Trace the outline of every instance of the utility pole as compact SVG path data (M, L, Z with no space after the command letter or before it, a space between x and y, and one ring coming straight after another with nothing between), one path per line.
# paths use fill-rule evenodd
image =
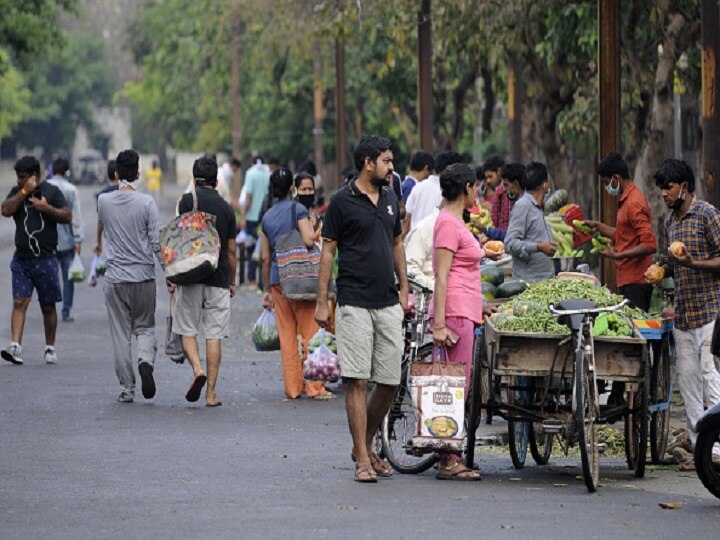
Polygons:
M345 86L345 54L343 38L336 38L336 143L336 169L335 181L331 184L337 188L341 187L341 174L346 165L346 136L345 113L346 109Z
M599 95L600 99L599 114L599 157L602 158L610 152L620 152L620 120L621 106L620 83L620 0L598 0L599 39ZM612 226L616 225L617 213L617 200L600 188L600 183L595 181L599 201L601 221ZM610 290L616 291L616 272L614 260L602 257L601 279Z
M314 159L318 174L316 180L322 185L323 157L323 128L322 126L324 114L322 99L323 99L323 90L321 77L322 73L322 65L319 57L315 56L313 63L314 91L313 111L314 123L313 131L314 147Z
M230 83L231 105L231 150L234 157L240 158L240 137L241 139L239 94L240 82L240 35L242 30L239 15L239 9L237 3L231 11L231 29L232 33L231 40L231 79ZM240 172L234 174L233 183L231 190L235 201L240 196L241 184Z
M420 137L420 148L429 152L433 152L433 118L432 95L432 55L431 32L432 25L431 14L431 0L421 0L421 9L418 15L418 113Z
M517 64L514 60L510 60L508 67L508 87L508 110L509 124L510 152L510 161L519 163L523 162L522 149L522 123L521 112L524 99L522 80Z
M702 133L702 151L701 156L702 170L701 177L703 182L707 200L716 206L720 205L720 152L717 146L720 132L720 74L718 70L718 56L720 52L720 11L717 0L701 0L702 85L701 125Z

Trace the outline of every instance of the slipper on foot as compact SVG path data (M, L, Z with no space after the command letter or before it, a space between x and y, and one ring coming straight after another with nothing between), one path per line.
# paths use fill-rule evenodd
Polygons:
M206 407L218 407L222 405L222 402L220 401L212 403L206 403Z
M138 368L141 380L141 386L142 394L145 399L150 399L154 397L156 393L156 387L153 375L154 367L150 364L146 362L140 363Z
M201 374L196 377L193 382L186 394L186 400L190 402L196 402L200 397L202 389L206 382L207 378L205 374Z
M365 483L377 483L377 476L375 472L370 464L358 464L356 467L354 479L356 482Z
M481 476L474 471L468 468L463 466L462 468L454 472L443 472L442 467L436 475L436 478L440 480L465 481L481 481Z
M375 453L371 453L370 457L372 466L377 476L383 478L387 478L392 476L392 469L389 463L386 459L381 458Z

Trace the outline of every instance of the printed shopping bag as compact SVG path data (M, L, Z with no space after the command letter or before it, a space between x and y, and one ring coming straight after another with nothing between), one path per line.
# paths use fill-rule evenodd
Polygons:
M417 413L416 434L412 441L412 448L420 452L442 451L456 453L463 451L465 398L465 369L463 364L447 363L445 348L434 347L432 362L416 362L411 365L409 387L412 400Z
M186 285L200 282L211 274L217 268L220 251L220 240L216 228L216 219L214 215L197 210L197 193L192 190L193 206L192 210L174 218L167 224L160 229L160 240L162 257L165 265L166 276L169 281L178 285Z

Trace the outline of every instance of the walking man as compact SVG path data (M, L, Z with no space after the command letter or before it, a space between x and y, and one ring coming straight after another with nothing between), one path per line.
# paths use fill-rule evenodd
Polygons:
M26 312L35 288L38 292L38 298L43 316L45 339L44 359L47 364L55 364L57 360L55 345L57 318L55 303L60 302L62 298L58 275L57 248L58 236L57 225L71 223L72 214L60 190L55 186L41 179L39 162L33 156L24 156L13 165L17 176L17 185L12 188L1 207L3 217L12 217L15 222L15 252L11 263L13 302L11 322L11 345L0 352L2 359L17 365L22 364L22 341Z
M60 189L72 214L72 224L58 224L57 258L60 265L63 283L62 296L62 320L69 323L74 321L70 314L73 305L74 291L74 282L69 279L69 269L76 254L81 255L81 245L84 239L84 229L78 189L65 178L70 168L67 160L63 158L58 158L52 162L53 177L46 181Z
M655 183L660 190L665 203L671 211L665 222L668 245L680 241L686 246L686 254L676 257L670 252L662 256L660 263L664 270L665 277L673 276L675 284L675 311L673 335L676 349L676 363L679 387L686 409L688 431L693 448L697 438L696 424L704 412L704 396L710 407L720 402L720 376L716 369L710 347L716 315L720 312L720 210L709 203L698 199L694 196L695 180L691 167L684 160L666 159L654 175ZM694 469L694 462L681 463L681 468Z
M373 437L392 402L395 390L400 381L402 347L402 322L408 297L408 287L398 199L389 187L393 166L393 155L389 139L376 136L363 136L354 152L354 159L359 175L336 193L331 200L325 216L319 290L315 314L318 324L325 327L329 321L328 290L335 252L339 250L337 288L337 308L335 322L338 341L338 352L344 379L348 382L346 405L349 426L353 442L352 456L356 463L355 480L361 482L376 482L378 476L391 476L390 464L372 452ZM368 380L375 381L375 389L367 400ZM399 291L395 284L395 274L399 281Z
M156 289L154 256L162 264L160 252L158 210L154 200L150 195L137 192L134 183L139 178L139 156L134 150L124 150L118 154L116 161L116 178L120 181L118 190L102 194L98 199L99 234L95 253L103 253L103 235L105 240L105 255L107 263L106 281L104 289L114 353L115 370L122 389L117 401L124 403L133 403L135 395L135 376L132 365L131 336L137 339L138 370L141 378L143 398L150 399L154 397L156 389L153 373L156 354L155 323Z
M230 300L236 293L236 247L235 243L236 227L235 214L232 208L216 190L218 167L214 157L204 156L194 161L193 174L198 210L216 216L216 229L220 238L220 253L217 270L201 282L177 287L178 297L173 318L173 332L181 336L183 349L193 372L193 381L185 397L190 402L198 401L203 387L207 381L206 407L216 407L222 404L216 393L216 385L221 359L221 340L229 338ZM206 343L206 357L207 373L202 370L197 336L202 328ZM183 195L179 203L179 213L191 212L193 208L193 197L192 193ZM171 294L175 292L176 286L168 281L168 289Z

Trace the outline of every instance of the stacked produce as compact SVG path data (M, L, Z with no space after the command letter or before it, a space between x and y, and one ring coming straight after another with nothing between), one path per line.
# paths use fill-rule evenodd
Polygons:
M308 341L308 352L313 353L323 342L328 349L334 353L337 353L336 337L333 333L325 331L318 331L313 338Z
M469 231L475 235L483 233L480 227L491 227L493 224L490 211L486 208L482 207L476 207L470 213L470 220L466 225Z
M495 327L503 331L530 333L569 334L568 326L559 324L548 308L549 304L556 304L565 299L584 299L592 301L600 308L615 305L622 301L624 297L611 293L606 287L598 287L584 280L569 280L551 279L531 284L508 305L502 307L492 319ZM641 310L627 306L616 314L611 326L609 316L605 318L608 324L605 333L595 335L632 335L632 329L627 319L646 319L647 315Z
M508 298L515 296L524 291L527 286L525 282L518 280L505 280L503 270L493 267L481 267L481 287L484 298L490 300Z
M574 229L566 223L561 215L557 213L551 213L545 217L546 223L550 226L553 240L558 243L558 249L553 257L581 257L584 253L579 249L574 249L573 244L573 237Z

